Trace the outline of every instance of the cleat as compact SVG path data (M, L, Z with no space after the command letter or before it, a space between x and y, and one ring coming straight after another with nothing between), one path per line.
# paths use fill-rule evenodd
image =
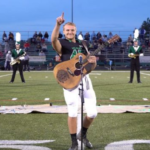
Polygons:
M72 146L67 150L78 150L78 145L74 145L76 146Z
M90 149L94 147L93 146L86 137L85 135L83 138L83 142L86 147ZM81 140L81 132L77 135L77 138L80 142Z

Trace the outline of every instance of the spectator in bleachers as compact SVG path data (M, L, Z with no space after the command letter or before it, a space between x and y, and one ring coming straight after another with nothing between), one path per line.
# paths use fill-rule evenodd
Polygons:
M46 41L48 41L49 35L47 31L46 31L44 35L45 42Z
M96 40L96 35L94 31L93 32L91 35L91 40L94 41Z
M125 50L125 48L123 44L122 44L120 48L120 53L123 54L124 54Z
M98 41L102 36L100 32L98 32L96 36L97 38Z
M94 40L93 44L93 48L94 50L98 48L98 44L97 40Z
M101 37L98 41L98 47L99 47L104 43ZM105 52L105 48L104 48L100 50L102 51L100 52Z
M9 41L12 40L14 40L14 34L11 32L9 32Z
M7 35L4 30L2 37L3 42L6 42L7 40Z
M43 52L47 52L47 46L45 42L43 43L42 43L41 47Z
M139 37L142 42L144 40L144 36L146 32L146 31L142 26L141 30L140 28Z
M39 56L45 56L45 54L42 50L39 52Z
M108 40L113 37L113 36L112 32L109 32L108 36Z
M55 56L55 60L56 62L60 62L61 60L60 56L57 54Z
M11 69L10 65L11 59L11 51L8 51L7 55L6 53L5 62L5 70L10 70Z
M41 40L41 43L44 43L45 41L45 39L43 37Z
M36 44L37 32L35 30L35 34L34 32L32 39L31 37L31 43Z
M84 36L84 40L89 41L90 39L90 35L88 31Z
M1 50L0 52L0 58L4 57L3 56L3 52Z
M150 43L149 41L148 47L148 51L150 51Z
M145 39L145 44L147 48L149 44L149 38L147 36Z
M41 48L41 44L39 42L36 46L36 52L40 52L42 47Z
M104 42L108 41L107 40L107 35L103 35L102 40Z
M10 47L8 42L5 42L4 47L4 51L5 55L9 50L10 52Z
M101 37L98 41L99 44L102 45L104 43Z
M0 50L2 53L3 50L1 42L0 45Z
M30 44L27 40L24 44L24 50L27 51L29 50Z
M40 44L41 43L41 39L43 39L39 36L37 36L36 41L36 43Z
M83 35L81 31L80 31L78 35L78 39L81 40L83 40Z
M133 38L131 34L130 34L127 40L127 49L131 46L133 45Z
M37 32L36 30L33 36L33 38L35 38L36 39L38 35L37 36Z
M23 71L27 71L26 70L30 71L29 62L29 58L30 60L28 53L26 52L23 63Z
M41 30L38 35L42 40L43 34L41 32Z
M107 51L110 53L114 52L113 51L113 49L111 44L110 43L107 47Z

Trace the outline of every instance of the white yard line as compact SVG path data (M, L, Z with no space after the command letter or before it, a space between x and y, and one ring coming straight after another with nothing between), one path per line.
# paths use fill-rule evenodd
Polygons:
M141 74L150 76L150 74L148 74L141 72Z
M13 73L9 74L1 75L0 78L8 76L11 76L12 74ZM19 72L15 73L18 74L19 74Z
M11 74L7 74L5 75L1 75L0 78L7 76L13 75Z

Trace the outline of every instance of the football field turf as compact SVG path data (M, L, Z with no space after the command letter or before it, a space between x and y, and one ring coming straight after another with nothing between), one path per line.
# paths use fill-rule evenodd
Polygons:
M4 150L22 148L23 147L30 150L31 146L44 149L61 150L67 150L70 145L70 137L67 124L67 114L54 114L33 113L29 114L0 114L0 148ZM130 150L129 146L131 145L132 150L146 150L150 149L150 113L123 113L117 114L113 113L109 114L99 114L88 131L88 137L94 146L93 150L122 150L122 146L126 150ZM53 105L65 105L62 88L55 80L52 72L48 71L43 71L35 72L24 72L26 83L22 83L18 73L14 83L9 83L11 76L11 72L0 72L0 104L1 106L42 104L53 103ZM93 71L90 75L97 98L97 105L150 105L150 72L141 71L141 79L142 83L138 84L136 81L136 73L134 76L134 82L131 84L128 83L130 74L129 71L115 71ZM16 139L24 142L24 144L15 143ZM111 145L111 143L120 141L120 146L117 142ZM45 101L44 98L49 98L49 101ZM14 102L12 98L18 98ZM110 98L116 99L111 102ZM143 100L143 98L147 98L149 100ZM55 140L50 142L45 140ZM122 141L126 141L125 143L121 143Z

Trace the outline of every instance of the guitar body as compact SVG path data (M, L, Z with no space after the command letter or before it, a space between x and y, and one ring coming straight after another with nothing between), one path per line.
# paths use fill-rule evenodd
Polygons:
M83 76L84 76L93 70L94 70L95 66L95 64L86 62L86 63L83 64L81 68L81 65L79 63L79 57L81 54L83 59L87 58L86 57L84 54L80 53L78 53L75 57L70 60L62 62L55 66L54 71L54 76L59 84L64 88L67 89L72 89L76 88L79 84L81 80L81 70L82 68Z

